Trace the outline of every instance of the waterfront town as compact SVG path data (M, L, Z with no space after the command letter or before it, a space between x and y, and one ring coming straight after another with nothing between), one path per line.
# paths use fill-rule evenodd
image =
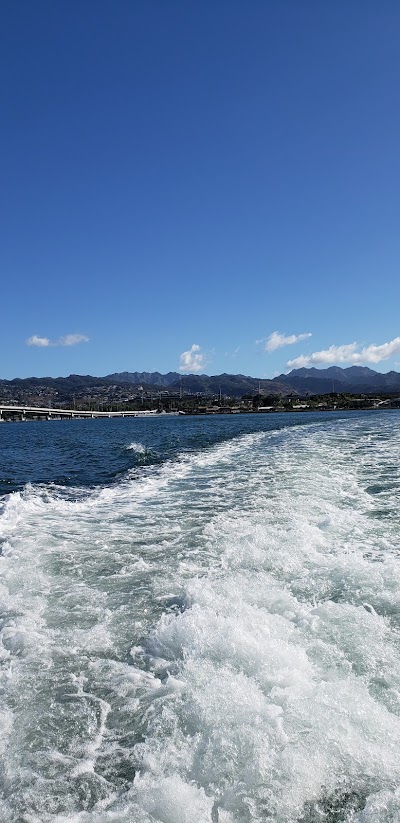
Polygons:
M30 419L53 419L69 417L82 417L147 416L158 414L204 415L288 412L303 412L400 408L400 397L389 394L376 396L338 392L324 394L286 395L272 394L266 395L258 391L238 397L231 397L220 392L216 394L207 394L199 392L163 390L138 386L129 388L117 384L74 392L71 397L61 395L55 390L45 390L34 393L19 391L0 392L0 421L14 421Z

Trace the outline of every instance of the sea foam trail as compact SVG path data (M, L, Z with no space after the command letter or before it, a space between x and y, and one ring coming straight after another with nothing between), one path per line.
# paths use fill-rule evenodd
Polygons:
M270 820L279 823L394 823L399 820L400 681L399 634L400 595L398 542L400 436L389 419L380 416L238 438L204 452L187 456L98 492L83 493L31 488L10 498L2 514L2 628L4 734L8 733L1 820L33 823L154 823L253 823Z

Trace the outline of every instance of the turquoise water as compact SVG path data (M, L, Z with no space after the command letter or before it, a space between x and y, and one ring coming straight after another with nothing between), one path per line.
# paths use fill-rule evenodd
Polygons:
M259 823L340 823L393 823L400 820L400 667L399 644L400 590L400 416L399 412L132 420L32 422L0 425L1 472L0 537L1 696L0 712L2 756L0 818L5 823Z

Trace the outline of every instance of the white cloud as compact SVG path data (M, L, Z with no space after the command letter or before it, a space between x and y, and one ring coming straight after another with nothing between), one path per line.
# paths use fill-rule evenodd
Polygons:
M362 348L356 342L338 346L332 345L328 349L315 352L309 355L302 355L297 358L288 361L287 368L298 368L312 366L322 364L329 364L348 363L354 365L370 363L375 364L387 359L400 352L400 336L391 341L378 345L372 344Z
M31 336L26 342L27 346L44 347L48 347L71 346L76 345L82 342L88 342L90 338L85 335L79 334L71 334L60 337L58 340L51 340L46 337L40 337L36 335Z
M276 331L274 331L267 339L265 342L265 350L269 352L273 351L279 348L287 345L291 345L308 338L313 335L310 333L304 333L296 335L294 334L287 336ZM258 343L265 341L257 341Z
M193 344L189 350L181 353L179 361L179 370L183 372L201 372L205 366L205 355L202 353L199 345Z
M28 346L45 347L51 346L51 342L49 338L44 337L40 337L36 335L32 335L26 342Z
M88 342L89 338L85 335L79 334L70 334L61 337L57 342L56 345L67 346L73 346L78 344L82 342Z

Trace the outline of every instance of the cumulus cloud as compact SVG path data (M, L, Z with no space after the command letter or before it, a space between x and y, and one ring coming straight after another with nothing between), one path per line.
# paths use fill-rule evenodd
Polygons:
M181 353L179 361L179 370L182 372L201 372L205 366L205 355L201 353L201 349L199 345L193 344L189 350Z
M79 334L69 334L54 340L52 340L46 337L41 337L37 335L31 336L26 342L27 346L42 347L73 346L83 342L88 342L90 338L85 335Z
M294 344L301 341L307 339L313 335L310 333L306 333L287 335L282 334L277 331L275 331L269 335L265 342L265 350L271 352L281 347ZM259 342L263 342L265 341L256 341Z
M289 360L287 364L288 368L297 368L313 366L323 364L331 364L348 363L352 365L367 364L365 363L376 364L400 352L400 337L396 337L391 341L378 345L373 344L360 348L359 344L355 343L346 344L338 346L332 345L328 349L315 352L308 355L302 355L294 359Z

